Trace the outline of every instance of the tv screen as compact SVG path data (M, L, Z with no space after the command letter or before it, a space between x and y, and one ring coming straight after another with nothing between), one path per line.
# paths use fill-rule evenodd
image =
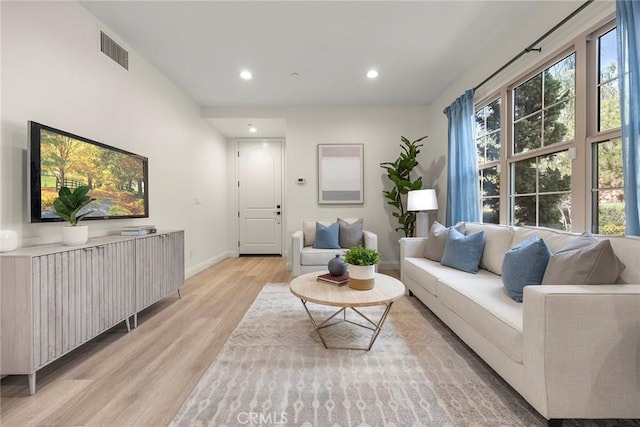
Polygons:
M44 222L63 221L55 212L53 204L61 187L66 186L72 190L82 185L87 185L90 189L88 194L96 200L83 209L92 211L84 219L107 219L144 218L149 216L148 195L148 159L130 152L34 122L29 122L30 140L30 200L31 222Z

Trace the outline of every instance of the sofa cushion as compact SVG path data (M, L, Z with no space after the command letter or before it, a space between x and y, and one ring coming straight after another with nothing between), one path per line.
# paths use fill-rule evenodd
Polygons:
M315 249L310 246L306 246L301 250L300 259L300 264L306 266L327 266L329 261L330 260L335 257L336 254L340 254L344 255L345 250L341 249Z
M507 354L515 362L522 363L522 357L523 305L512 300L505 291L500 277L485 270L480 270L477 276L461 278L457 276L445 277L439 280L438 289L438 300L444 305L453 311L481 334Z
M502 275L502 266L504 255L513 245L513 237L515 233L514 227L504 225L477 223L466 223L465 227L468 234L475 233L481 231L485 231L485 246L482 257L480 261L480 267L499 275Z
M403 275L412 279L423 287L434 296L437 296L437 289L438 279L449 272L455 271L461 274L467 274L442 265L438 262L421 258L405 258L402 265Z
M455 268L459 270L474 274L478 272L478 268L484 247L485 241L485 236L483 231L465 236L454 228L449 230L445 247L441 262L443 265Z
M316 225L317 221L323 225L328 226L335 222L334 220L318 220L312 219L314 220L303 220L303 233L304 239L303 246L313 246L315 239Z
M440 262L443 254L449 232L449 228L448 228L436 221L434 221L429 232L424 254L425 258L435 261ZM465 233L464 223L460 223L455 226L456 230L463 234Z
M513 242L514 245L534 236L536 236L545 241L545 242L553 254L572 242L578 238L578 234L546 228L527 226L519 226L521 227L516 227Z
M551 252L544 241L535 236L517 244L507 251L504 257L502 269L502 281L510 297L517 302L522 302L524 287L530 285L541 285L547 265L551 256Z
M356 246L363 246L363 219L361 218L357 219L356 221L351 223L344 219L338 217L337 222L339 226L339 244L341 248L350 248Z
M339 225L337 222L327 226L320 223L316 223L316 234L314 242L313 247L317 249L340 249L339 240Z
M625 268L613 251L609 240L603 240L590 245L576 248L576 245L572 243L567 250L562 249L554 254L550 260L542 282L543 285L573 284L588 285L615 284Z

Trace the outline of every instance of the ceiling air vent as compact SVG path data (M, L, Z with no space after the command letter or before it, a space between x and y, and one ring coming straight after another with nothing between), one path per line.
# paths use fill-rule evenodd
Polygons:
M100 39L101 51L120 65L124 68L128 70L128 52L112 39L103 32L101 30L100 35Z

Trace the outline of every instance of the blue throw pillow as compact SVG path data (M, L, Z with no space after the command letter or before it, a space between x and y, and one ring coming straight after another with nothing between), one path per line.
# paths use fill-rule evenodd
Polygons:
M485 239L485 235L483 231L465 236L454 228L450 228L441 262L441 264L447 266L470 273L477 274L484 247Z
M551 256L551 251L543 240L535 236L519 243L508 250L505 254L502 266L502 281L510 297L518 302L522 302L523 296L523 287L530 285L541 285L546 268Z
M313 246L314 248L323 249L340 249L339 240L339 225L337 222L332 224L328 226L324 226L324 225L316 221L316 231L315 240Z

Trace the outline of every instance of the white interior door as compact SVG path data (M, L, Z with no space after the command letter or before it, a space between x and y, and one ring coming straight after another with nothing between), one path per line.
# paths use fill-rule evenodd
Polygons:
M282 141L271 140L269 141L238 141L238 178L239 228L239 254L282 254Z

